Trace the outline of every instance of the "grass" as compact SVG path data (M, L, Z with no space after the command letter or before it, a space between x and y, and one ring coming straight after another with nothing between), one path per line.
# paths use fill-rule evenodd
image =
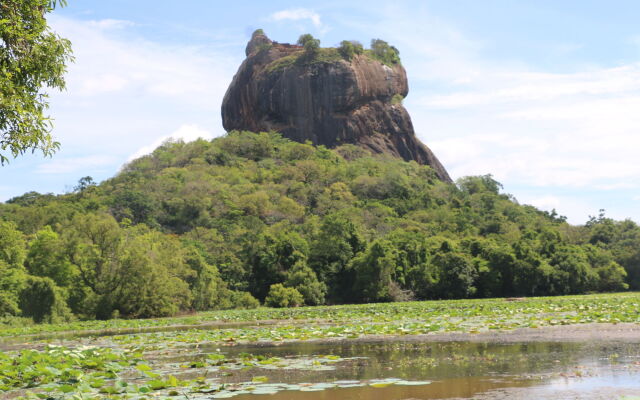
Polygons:
M275 60L265 67L268 73L278 72L295 65L305 66L310 65L324 63L333 63L344 59L336 48L319 48L316 55L311 59L308 58L303 50L293 54Z
M404 98L401 94L395 94L391 99L391 104L394 105L402 105Z
M311 59L307 58L304 50L300 50L292 54L285 56L273 61L266 66L265 69L268 73L278 72L295 65L302 66L324 63L332 63L343 60L350 61L341 55L337 48L319 48L317 54ZM369 59L371 60L380 62L390 67L401 64L399 63L394 63L376 56L371 50L365 50L363 54Z

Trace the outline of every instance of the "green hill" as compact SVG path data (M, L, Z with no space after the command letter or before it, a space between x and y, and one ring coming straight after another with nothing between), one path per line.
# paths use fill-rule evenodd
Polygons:
M350 144L333 150L289 141L273 133L230 132L227 136L210 141L170 142L123 167L119 175L96 186L89 177L81 179L73 193L56 196L31 192L0 205L0 316L33 318L37 322L76 318L145 317L171 315L182 311L257 306L256 299L268 305L282 306L427 299L553 295L640 289L640 229L633 221L614 221L601 215L582 226L572 226L556 215L518 204L491 176L464 177L454 185L439 181L430 167L383 156L374 156Z

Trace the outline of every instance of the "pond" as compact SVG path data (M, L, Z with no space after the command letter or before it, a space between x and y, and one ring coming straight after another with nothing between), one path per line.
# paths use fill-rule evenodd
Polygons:
M331 354L345 358L334 370L284 372L266 374L272 382L300 383L356 381L364 386L329 388L322 391L281 391L268 397L273 400L286 399L296 400L347 399L439 399L462 398L502 399L511 398L535 399L544 398L563 399L586 398L621 398L640 395L640 346L636 344L527 343L509 344L449 342L431 343L397 342L374 343L310 344L292 344L275 347L240 349L244 351L269 357L298 357L306 355ZM415 385L395 384L394 379L411 382L425 383ZM389 385L377 385L370 383L389 378ZM236 399L255 399L255 395L238 395ZM232 352L241 350L234 348Z
M37 378L29 390L60 399L72 398L73 393L109 394L122 398L140 399L153 398L187 398L192 400L220 398L280 400L379 399L399 400L420 399L609 399L640 400L640 343L636 341L510 342L432 341L426 336L413 336L348 339L329 339L317 341L272 341L250 344L233 341L202 341L208 331L179 329L120 335L58 335L43 341L23 342L21 347L34 349L50 367L42 370L51 376L47 379ZM19 398L27 393L27 389L16 387L3 393L2 398ZM69 371L85 359L82 377ZM18 344L11 339L9 348Z

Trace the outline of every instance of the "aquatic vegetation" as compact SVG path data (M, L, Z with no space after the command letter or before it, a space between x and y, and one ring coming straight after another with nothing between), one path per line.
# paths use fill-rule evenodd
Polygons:
M316 391L332 388L364 386L383 387L393 384L402 385L420 385L430 383L423 381L410 381L399 379L376 379L365 381L341 381L318 383L270 383L268 376L256 375L247 382L220 383L220 377L233 375L227 371L260 369L267 370L302 370L325 371L334 369L335 364L354 359L330 355L295 357L268 357L243 353L236 357L228 357L217 352L201 357L192 355L192 361L185 363L166 363L161 360L142 360L142 352L104 348L47 346L42 350L25 350L12 354L3 352L0 363L0 393L13 393L23 398L56 399L101 398L141 398L171 396L188 393L190 398L227 398L247 393L258 394L269 394L284 390ZM196 371L198 377L190 379L182 378L186 371Z
M180 335L175 326L187 329L210 330L208 340L232 341L245 340L249 341L321 338L326 337L352 337L371 334L399 335L438 332L479 332L485 330L497 330L567 324L640 322L640 292L578 296L546 297L519 299L508 301L502 299L453 300L308 307L285 309L262 308L251 310L232 310L205 312L182 317L151 319L92 321L57 324L47 324L16 327L0 327L0 337L45 334L53 338L55 332L72 332L76 335L122 334L127 335L152 331L171 330Z
M338 345L343 340L454 332L470 333L568 324L640 322L640 293L617 294L519 299L508 301L502 299L437 301L271 309L239 310L208 312L184 317L147 320L123 320L79 322L55 325L35 325L0 330L0 343L7 351L0 353L0 393L27 398L57 399L126 398L161 398L187 395L190 399L207 398L227 398L249 393L275 393L288 390L315 391L354 387L381 389L393 385L423 385L440 371L477 369L478 363L502 370L510 364L536 369L538 364L520 353L534 349L488 350L480 347L472 352L454 343L433 345L426 351L396 345L392 340L384 350L400 376L390 376L384 364L377 365L377 355L360 346L360 352L346 354ZM363 363L376 368L374 374L349 380L341 371L348 371ZM298 346L312 341L337 344L322 351L309 347L302 352ZM630 355L617 352L602 354L612 365ZM309 382L295 376L316 377ZM413 372L416 379L406 379Z

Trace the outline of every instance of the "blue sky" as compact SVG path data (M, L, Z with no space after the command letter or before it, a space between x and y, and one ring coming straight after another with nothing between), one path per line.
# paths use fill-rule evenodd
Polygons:
M640 134L640 28L637 23L640 5L633 1L396 1L259 2L111 0L70 0L68 7L56 11L49 19L55 30L72 41L76 60L69 68L67 91L51 94L51 113L55 120L54 134L63 147L52 159L30 154L0 168L0 202L29 191L62 193L71 189L80 177L88 175L99 181L115 175L124 163L153 149L169 137L190 139L223 135L219 107L227 86L244 56L244 48L252 31L262 27L273 40L293 43L300 34L310 32L327 47L352 38L366 44L373 38L383 38L398 48L409 77L410 92L404 103L412 117L418 136L433 149L455 179L467 175L493 174L521 202L549 210L554 208L574 223L582 223L603 208L611 218L640 220Z

